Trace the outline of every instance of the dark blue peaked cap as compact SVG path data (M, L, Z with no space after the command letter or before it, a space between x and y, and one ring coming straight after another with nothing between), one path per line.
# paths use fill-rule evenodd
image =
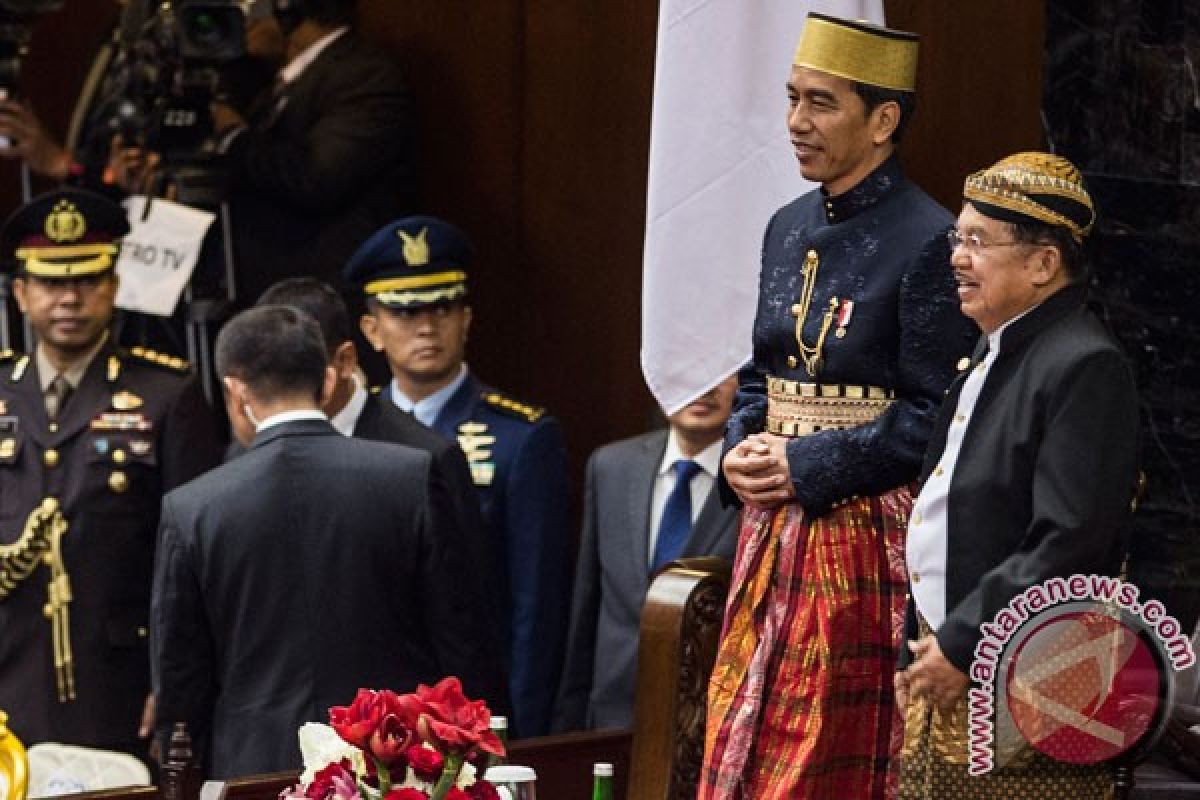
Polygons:
M473 250L469 240L460 229L444 221L430 216L412 216L390 223L367 239L346 264L342 274L348 282L361 286L365 295L388 307L413 308L458 299L466 295L466 269L472 260Z

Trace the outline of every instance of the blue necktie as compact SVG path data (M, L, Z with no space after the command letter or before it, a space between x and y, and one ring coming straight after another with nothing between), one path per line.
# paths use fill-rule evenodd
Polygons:
M661 518L651 569L652 573L664 564L677 558L682 551L690 534L692 525L691 491L690 484L693 477L700 471L700 467L695 461L680 459L671 465L676 477L675 484L667 499Z

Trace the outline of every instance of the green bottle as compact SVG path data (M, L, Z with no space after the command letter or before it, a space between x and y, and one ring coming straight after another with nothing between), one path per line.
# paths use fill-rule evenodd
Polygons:
M593 768L593 785L592 800L613 800L613 767L612 763L596 762Z
M503 716L493 715L490 720L489 726L491 731L499 738L506 752L508 747L508 732L507 717ZM501 756L489 755L487 766L489 767L502 765L507 763L507 756Z

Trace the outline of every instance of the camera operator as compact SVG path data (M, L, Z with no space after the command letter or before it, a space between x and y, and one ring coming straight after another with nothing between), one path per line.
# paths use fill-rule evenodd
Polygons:
M14 99L0 99L0 136L7 138L9 144L0 148L0 157L7 159L22 159L36 175L59 182L66 181L69 177L82 171L74 161L70 152L56 141L47 131L39 119L30 108Z
M213 103L213 129L229 173L238 304L248 305L271 283L293 275L311 275L337 284L341 266L363 240L381 225L411 210L415 187L412 120L409 95L394 64L384 53L365 44L350 28L355 0L273 0L273 15L251 22L245 37L249 54L269 59L272 47L282 46L283 64L271 88L253 103L244 116L223 102ZM118 183L139 180L154 156L131 147L115 155L111 166Z

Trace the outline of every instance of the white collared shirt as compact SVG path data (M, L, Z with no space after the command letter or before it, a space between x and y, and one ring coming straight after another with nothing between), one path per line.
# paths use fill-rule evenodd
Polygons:
M285 85L290 84L297 80L309 66L326 48L349 30L349 26L341 26L312 43L280 70L279 78Z
M652 496L649 537L647 553L647 564L652 564L663 512L668 498L675 486L676 476L673 466L676 461L688 458L682 453L675 430L670 430L663 458L656 473ZM719 439L692 458L701 468L692 479L690 483L691 507L691 518L694 525L713 487L719 466L723 441Z
M394 378L391 387L391 395L393 403L403 411L413 414L416 419L427 427L432 427L435 420L451 397L462 385L466 380L468 373L467 366L463 364L457 377L448 384L430 395L418 401L413 401L401 391L397 382Z
M289 422L305 420L327 420L326 415L318 409L303 409L283 412L270 416L258 423L256 427L256 433L260 433L272 427Z
M945 582L946 576L948 540L948 498L956 464L981 391L1000 350L1002 334L1012 324L1033 309L1029 309L1005 323L987 336L989 352L965 379L948 429L942 455L914 502L906 539L906 559L913 599L918 610L932 629L937 630L947 615Z
M351 376L356 388L345 406L330 418L330 422L337 431L343 435L348 437L352 436L358 420L366 404L368 397L368 393L360 377L357 372Z

